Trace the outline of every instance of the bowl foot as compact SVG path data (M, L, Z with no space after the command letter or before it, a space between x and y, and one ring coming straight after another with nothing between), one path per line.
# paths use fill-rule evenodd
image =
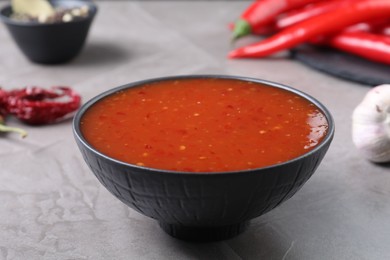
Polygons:
M223 226L213 227L202 227L186 226L175 224L170 224L162 222L159 222L160 227L167 233L173 237L183 240L197 242L209 242L223 240L231 238L236 236L246 230L249 225L249 221L245 221L237 224Z

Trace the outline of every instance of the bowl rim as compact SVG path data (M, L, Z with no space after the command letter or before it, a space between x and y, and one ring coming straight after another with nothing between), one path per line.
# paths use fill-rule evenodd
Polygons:
M82 145L93 153L108 160L126 167L134 168L142 170L145 172L155 173L156 171L166 174L205 175L241 174L255 172L261 170L267 170L289 164L303 159L320 150L325 146L330 145L334 135L335 129L335 123L333 117L330 112L319 100L304 92L289 86L271 81L250 77L242 76L211 74L193 74L191 75L186 75L166 76L146 79L133 82L109 89L88 100L75 114L72 121L72 130L75 137ZM135 164L128 163L111 157L99 151L90 145L81 133L80 124L81 119L85 112L93 105L102 99L115 93L122 90L150 83L172 80L185 79L196 79L198 78L207 78L228 79L248 81L286 90L306 99L320 109L327 119L328 125L328 130L326 135L320 143L311 150L301 155L287 161L263 167L248 169L229 171L205 172L196 172L176 171L143 166L139 166Z
M88 5L90 9L89 14L85 17L80 18L82 19L73 20L69 22L60 22L50 23L28 22L15 20L4 14L3 14L6 10L11 9L11 5L7 4L1 7L0 10L0 20L1 20L6 24L17 26L30 27L34 27L55 26L67 24L74 24L83 22L87 20L93 19L96 14L98 10L98 9L97 5L93 2L89 0L67 0L66 3L83 3L84 5ZM58 0L49 0L50 2L55 3L64 3L64 1Z

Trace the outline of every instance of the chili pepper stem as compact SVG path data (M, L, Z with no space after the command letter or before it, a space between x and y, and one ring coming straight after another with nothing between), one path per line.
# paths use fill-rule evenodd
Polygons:
M4 125L0 125L0 132L12 132L19 133L21 137L21 138L25 138L27 136L27 132L24 130L20 128L6 126Z
M17 133L22 137L20 138L25 138L27 136L27 132L24 130L20 128L13 127L7 126L4 123L4 119L1 115L0 117L0 132L12 132Z
M251 32L251 25L246 21L242 19L239 20L234 23L233 33L232 42L242 37L250 34Z

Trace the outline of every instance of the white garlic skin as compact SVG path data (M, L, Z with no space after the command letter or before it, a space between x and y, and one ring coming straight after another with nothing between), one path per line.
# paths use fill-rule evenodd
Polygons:
M385 162L390 162L390 84L384 84L373 88L367 93L363 100L355 109L352 116L352 138L353 142L365 158L371 161L380 163Z

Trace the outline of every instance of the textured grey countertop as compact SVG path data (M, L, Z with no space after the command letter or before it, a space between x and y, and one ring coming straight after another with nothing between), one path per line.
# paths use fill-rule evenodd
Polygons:
M98 14L83 52L73 61L65 65L47 66L32 64L20 53L4 26L0 26L0 85L7 88L35 85L46 87L53 85L70 85L81 93L84 101L110 88L141 79L178 74L222 74L246 76L265 79L289 85L312 95L325 104L333 114L336 122L336 134L330 150L315 174L293 198L274 210L253 220L249 229L238 237L222 242L202 244L193 244L173 239L160 230L156 222L133 211L117 200L101 185L84 163L73 139L70 121L48 126L36 127L22 126L30 132L28 138L21 141L17 135L1 136L0 141L0 259L235 259L390 259L390 172L388 166L375 165L361 158L351 141L351 113L370 87L334 78L313 70L280 54L277 58L258 60L227 60L226 55L230 48L227 24L236 17L249 2L231 1L145 1L100 1ZM9 124L21 126L16 120L8 120ZM236 44L243 44L254 39L250 38Z

